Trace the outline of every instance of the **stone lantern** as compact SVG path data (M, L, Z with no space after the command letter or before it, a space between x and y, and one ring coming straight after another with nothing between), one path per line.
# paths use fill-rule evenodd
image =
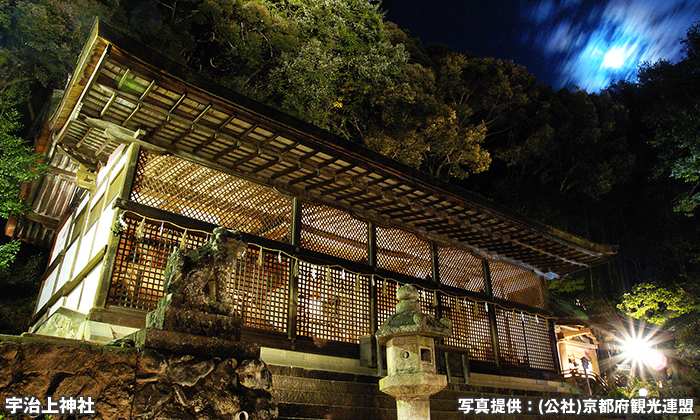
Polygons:
M418 301L419 293L417 289L408 283L397 290L398 303L396 307L396 313L390 316L378 330L376 336L379 344L385 344L387 349L387 358L388 376L379 381L380 390L397 399L397 420L430 419L429 397L447 386L446 376L437 374L434 340L452 335L451 321L444 318L438 321L434 316L422 313L420 304Z

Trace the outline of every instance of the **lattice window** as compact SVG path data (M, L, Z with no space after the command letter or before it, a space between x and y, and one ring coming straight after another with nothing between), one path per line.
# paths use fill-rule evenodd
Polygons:
M417 278L427 279L432 277L431 254L431 248L430 243L419 238L413 234L402 230L377 227L376 230L377 252L377 261L378 267Z
M377 295L378 327L384 323L388 317L394 314L398 301L396 297L397 288L401 286L394 281L375 278L377 285ZM435 316L434 296L434 292L415 286L419 291L419 301L421 304L422 312Z
M549 324L542 319L533 315L525 315L524 327L528 342L528 349L531 368L555 371L557 362L553 347L552 336L549 331L548 326Z
M136 233L142 219L124 217L127 227L121 234L107 304L152 311L163 294L163 273L170 253L180 245L184 230L166 224L146 220L143 226L143 234L139 238ZM262 261L258 257L261 248L251 244L238 262L229 285L229 290L238 311L242 314L244 326L268 330L287 332L289 277L289 260L286 256L274 251L264 250ZM187 231L185 252L205 244L207 237L203 233Z
M533 315L512 310L505 310L501 308L496 308L497 326L501 361L505 364L520 366L525 366L536 369L549 370L555 370L555 361L551 338L546 326L547 324L543 319L537 318Z
M468 251L459 248L453 247L438 246L439 273L441 282L447 285L466 290L477 292L485 292L485 286L483 265L481 260Z
M297 324L297 331L299 335L310 337L321 340L331 340L354 343L359 343L360 336L369 334L369 277L356 275L337 268L328 268L324 266L319 266L299 261L299 270Z
M230 286L233 299L242 315L245 326L267 330L287 332L289 290L290 260L286 255L278 252L262 249L252 244L239 261L233 276L233 280Z
M144 223L142 237L137 237L136 233L141 219L126 217L125 221L127 226L120 236L114 270L107 303L113 305L136 309L149 310L155 309L157 302L163 295L163 282L162 276L169 256L173 249L179 245L183 231L166 224L151 222ZM189 233L186 240L188 248L195 248L204 245L206 237Z
M172 156L159 156L142 151L139 157L136 173L130 199L135 202L214 224L223 226L282 242L290 242L292 200L277 193L271 188L257 184Z
M528 305L534 307L545 308L545 294L543 283L541 278L531 271L501 262L490 261L489 266L491 275L492 287L494 296L503 299Z
M442 315L452 321L453 325L453 336L445 338L445 344L469 349L468 355L469 359L474 360L488 362L494 362L493 350L489 317L484 303L475 302L470 300L459 298L459 305L457 302L458 298L447 295L441 295Z
M302 203L302 220L301 243L303 247L318 252L358 262L368 263L368 224L354 218L349 213L327 206Z

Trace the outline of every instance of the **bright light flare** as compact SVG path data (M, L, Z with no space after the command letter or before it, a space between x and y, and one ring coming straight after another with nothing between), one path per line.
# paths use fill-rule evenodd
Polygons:
M667 357L655 347L668 338L665 334L660 334L657 329L649 330L640 325L637 331L630 325L631 334L626 334L620 343L623 351L618 357L623 358L623 363L631 365L633 372L638 367L645 367L650 368L656 371L660 371L667 367L668 361Z
M632 338L625 343L623 357L630 360L634 364L642 364L650 367L658 371L666 367L667 363L667 358L659 351L654 348L649 339Z

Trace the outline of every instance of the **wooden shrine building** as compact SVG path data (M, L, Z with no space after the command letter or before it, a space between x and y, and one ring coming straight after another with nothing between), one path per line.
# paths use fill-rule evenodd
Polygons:
M159 55L99 22L81 55L75 73L37 141L37 149L48 155L53 172L27 191L36 212L21 223L12 219L5 230L29 242L53 244L30 332L106 342L143 326L145 316L163 294L161 279L169 253L176 247L191 249L203 244L214 227L221 225L244 232L249 246L231 279L230 291L243 316L244 336L271 348L356 359L372 363L372 336L394 308L396 286L410 282L420 289L423 311L453 320L454 334L439 345L442 367L458 377L466 366L471 372L547 378L559 374L554 327L548 307L546 276L562 275L608 262L616 252L616 247L594 244L523 217L511 211L220 86ZM69 327L55 321L60 316L73 320Z

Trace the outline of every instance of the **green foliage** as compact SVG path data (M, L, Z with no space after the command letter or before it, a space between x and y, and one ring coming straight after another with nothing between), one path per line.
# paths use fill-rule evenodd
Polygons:
M640 397L639 390L643 388L647 390L648 394L647 395L648 398L654 397L658 398L662 396L663 389L659 387L659 383L654 378L650 377L642 378L634 374L629 374L627 378L625 386L618 386L612 383L607 397L619 399L622 398L627 399Z
M419 167L439 178L447 179L451 177L462 178L487 170L491 162L491 153L483 146L487 140L515 133L521 120L514 117L529 100L529 92L535 85L535 79L520 66L490 58L479 58L456 53L442 46L430 46L425 49L416 41L392 29L392 41L404 43L415 58L404 70L400 78L390 81L373 101L373 112L370 117L370 124L365 136L365 142L372 148L410 165Z
M18 115L16 111L8 111L0 114L0 216L5 217L22 215L30 210L30 205L20 196L20 187L22 183L39 177L48 169L41 162L42 157L34 153L30 147L26 146L21 138L13 134L20 128L17 121Z
M365 141L368 146L384 154L415 167L422 167L435 176L448 179L450 175L465 177L469 172L476 173L485 170L490 162L489 153L481 147L486 134L486 127L484 123L472 124L465 121L470 111L463 108L459 111L454 105L445 103L442 97L433 71L418 64L410 64L399 81L386 84L382 93L374 99L375 120L368 129Z
M569 294L575 292L579 292L585 290L585 276L580 274L573 274L550 280L547 281L547 286L550 293L556 295Z
M625 118L609 96L604 93L599 95L563 89L555 93L544 89L538 96L538 108L523 131L524 141L512 142L506 147L501 149L497 155L518 173L534 174L553 193L559 195L573 195L582 194L596 200L611 191L612 186L627 180L634 158L627 148L625 137L616 128L616 124Z
M39 82L42 86L63 87L69 73L73 71L74 65L96 16L109 16L109 8L95 0L14 0L2 2L0 6L0 80L0 98L5 110L27 100L32 85Z
M700 94L700 55L700 23L688 29L686 38L682 41L686 55L684 59L674 64L667 62L645 63L641 66L637 84L626 89L636 89L635 94L642 98L640 102L640 112L644 123L648 125L653 135L650 140L652 145L657 148L660 159L656 166L656 177L667 176L682 182L685 186L677 194L674 201L674 210L693 217L696 208L700 203L700 123L700 100L697 99Z
M656 284L644 283L636 285L633 289L631 293L625 294L622 301L617 307L630 316L637 319L643 319L654 324L662 325L669 321L696 310L700 309L700 300L694 291L688 292L686 288L680 285L675 285L667 287L660 286Z
M15 259L16 255L20 248L20 240L14 240L4 244L0 245L0 275L4 275L8 273L10 266Z
M390 45L377 5L364 0L311 0L302 2L293 2L290 11L300 30L300 47L298 51L283 53L279 66L270 73L270 90L274 101L279 103L282 108L306 120L340 134L347 138L356 137L363 128L363 108L379 88L392 80L402 69L407 59L402 45Z

